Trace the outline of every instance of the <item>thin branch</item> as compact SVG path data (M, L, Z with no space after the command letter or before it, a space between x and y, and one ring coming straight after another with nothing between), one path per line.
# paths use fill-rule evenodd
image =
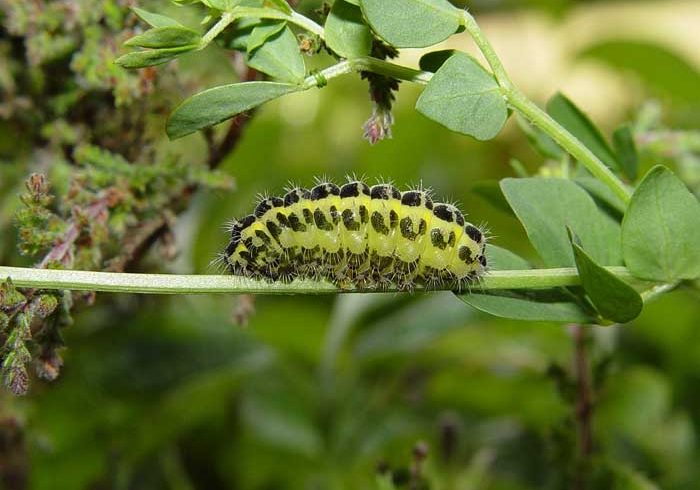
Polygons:
M73 245L80 235L82 228L81 224L72 219L60 242L53 247L36 267L40 268L44 268L55 262L63 263L71 252ZM86 219L91 222L99 221L103 222L107 220L108 207L106 198L100 197L97 201L87 207L84 211Z
M354 292L373 292L364 290L350 290L340 289L330 283L307 280L298 280L291 283L271 282L230 275L199 275L143 274L23 268L0 266L0 278L11 277L14 284L19 287L30 287L41 289L77 290L155 294L247 293L254 294L328 294ZM471 288L474 290L531 289L576 286L581 284L576 268L553 268L551 269L539 269L496 271L490 272L476 285ZM624 280L631 277L627 269L620 267L607 267L609 271ZM396 288L375 292L399 292Z
M248 17L263 19L283 20L294 24L324 39L324 28L309 18L294 11L289 14L276 9L238 6L228 12L224 12L220 18L202 37L199 44L199 50L203 49L209 45L215 38L237 19Z
M347 74L357 72L370 71L379 74L424 85L428 83L434 74L429 72L417 70L368 56L366 57L359 57L339 62L307 77L301 85L302 89L306 90L315 87L324 87L329 80Z

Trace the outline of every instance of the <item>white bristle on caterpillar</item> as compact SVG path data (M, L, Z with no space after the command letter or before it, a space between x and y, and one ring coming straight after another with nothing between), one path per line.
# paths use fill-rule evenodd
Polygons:
M327 181L320 182L309 190L299 187L290 188L283 197L266 197L260 200L253 213L231 223L231 240L222 256L223 261L233 274L261 279L288 281L299 278L325 279L345 289L384 289L394 285L401 289L452 287L458 289L476 283L487 270L485 252L486 236L481 228L465 221L462 213L452 204L434 203L428 190L413 190L401 192L391 184L382 183L370 187L360 180L352 180L340 187Z

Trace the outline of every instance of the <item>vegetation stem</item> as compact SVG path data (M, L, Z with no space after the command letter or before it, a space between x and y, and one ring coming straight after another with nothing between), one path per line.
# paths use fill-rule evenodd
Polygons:
M324 31L323 27L307 17L294 11L289 14L278 10L268 8L246 7L237 7L230 11L236 18L249 17L256 17L262 19L275 19L288 21L318 36L322 39L324 38Z
M489 64L497 81L501 87L508 90L513 87L511 80L504 67L488 39L484 35L473 16L464 9L462 17L462 23Z
M200 50L207 46L229 25L233 22L236 18L235 14L231 12L225 12L221 17L202 37L200 44Z
M503 65L489 41L484 35L473 17L468 12L463 11L463 24L489 64L497 81L503 90L504 96L512 107L524 115L527 119L546 133L571 155L579 161L598 179L606 185L626 204L630 201L631 195L630 191L627 187L615 174L580 141L524 95L514 86Z
M76 290L154 294L193 294L216 293L259 294L327 294L351 292L372 292L366 291L340 289L329 283L307 280L299 280L291 283L271 282L232 275L187 275L119 273L11 267L0 266L0 278L10 277L16 286L41 289ZM487 274L473 290L509 289L530 289L575 286L581 284L576 268L542 269L494 271ZM610 271L624 280L631 277L628 271L621 267L608 267ZM377 292L397 292L396 288Z
M591 174L612 190L625 204L629 203L631 196L630 190L618 177L579 140L558 123L517 89L510 89L504 93L511 106L525 116L528 120L541 129L589 170Z
M360 57L342 61L313 74L306 78L302 84L302 89L308 89L314 87L321 87L329 80L339 76L355 72L368 71L419 84L427 84L430 80L433 74L429 72L417 70L392 63L372 57Z

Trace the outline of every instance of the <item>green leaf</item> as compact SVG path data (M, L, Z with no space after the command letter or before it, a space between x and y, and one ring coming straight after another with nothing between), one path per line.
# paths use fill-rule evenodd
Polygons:
M329 48L342 57L349 58L368 55L370 53L372 44L372 35L369 28L364 22L361 10L356 6L349 3L344 0L336 0L326 20L325 27L325 42Z
M451 56L459 52L453 49L447 49L427 53L420 58L419 63L420 70L429 71L435 73Z
M700 71L689 61L678 54L652 42L636 40L608 41L590 46L578 54L578 57L598 60L616 69L632 73L644 82L648 87L681 103L700 103Z
M247 51L248 41L254 29L264 23L260 19L249 17L238 19L233 25L235 29L226 30L221 35L217 37L217 42L227 49L231 49L241 51Z
M242 2L239 0L201 0L204 4L211 8L223 11L228 11L232 9Z
M174 111L168 119L166 130L168 135L171 139L176 139L201 129L221 122L234 116L280 96L299 90L299 86L280 83L256 81L219 86L199 93L183 101Z
M265 6L269 5L273 8L277 8L277 9L282 11L285 13L290 14L294 11L285 0L265 0L263 5Z
M306 72L304 61L295 36L289 27L285 27L279 33L268 38L264 44L252 52L248 56L248 65L253 68L282 81L299 83L304 79ZM257 27L252 31L254 32L260 27Z
M446 0L360 0L363 12L372 28L379 36L390 44L398 48L409 47L426 47L441 42L456 32L460 26L461 14L460 10L454 7Z
M246 49L248 53L250 53L261 46L270 38L278 33L287 26L285 21L263 21L262 23L254 27L251 32L246 41Z
M577 138L589 149L604 163L609 167L613 169L618 169L619 165L612 150L600 132L591 120L569 99L561 93L558 93L551 98L547 104L547 113Z
M139 51L128 53L116 59L114 63L125 68L139 68L161 64L169 61L182 54L196 49L199 45L193 45L174 48L158 49Z
M494 78L473 59L464 53L457 53L444 63L432 78L416 103L416 109L424 115L454 131L472 136L480 140L487 140L496 136L504 125L508 115L506 103Z
M532 269L531 265L527 261L516 254L504 248L488 243L486 246L486 253L489 269L494 270L521 270Z
M196 45L200 42L201 38L198 33L188 28L180 26L168 26L164 27L159 27L151 29L140 35L135 36L123 43L127 46L135 46L147 48L169 48Z
M131 7L131 10L142 20L153 27L159 28L160 27L176 26L181 27L182 25L174 19L161 14L153 13L137 7Z
M489 314L496 316L521 320L589 323L593 321L593 317L579 305L572 300L572 295L564 290L527 291L492 291L481 293L476 289L468 293L457 293L457 297L471 306ZM491 270L520 270L531 269L531 265L527 261L511 251L488 243L486 249L487 261Z
M671 282L683 279L694 279L700 277L700 204L683 183L668 168L659 165L650 170L636 189L629 204L622 223L622 246L625 263L631 272L640 278Z
M597 208L592 198L580 187L570 180L550 178L509 178L501 181L501 188L511 207L523 225L532 244L548 267L567 267L574 266L575 262L565 227L570 227L581 239L583 246L597 262L606 265L621 265L620 236L619 225Z
M531 321L548 321L574 323L589 323L593 321L593 317L575 303L567 300L558 293L549 290L532 293L527 296L520 293L505 291L501 292L493 291L487 294L462 294L457 297L471 306L491 315L506 318Z
M613 144L621 167L626 176L632 181L636 180L638 172L638 156L632 131L629 125L623 125L613 132Z
M614 215L621 218L625 211L626 205L609 187L586 172L582 174L584 175L576 176L572 179L583 188L600 203L604 204L608 209L614 211Z
M570 233L570 238L576 264L583 288L591 302L603 318L619 323L626 323L637 317L642 312L643 302L641 296L629 285L598 264L574 241L574 236Z

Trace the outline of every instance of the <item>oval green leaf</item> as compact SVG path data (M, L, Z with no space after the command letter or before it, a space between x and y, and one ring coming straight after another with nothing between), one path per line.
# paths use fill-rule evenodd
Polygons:
M490 270L521 270L532 269L531 265L527 261L516 254L508 250L489 243L486 246L485 254L486 253L488 265Z
M637 179L638 161L638 155L631 127L627 124L617 128L613 134L613 144L618 157L618 160L623 171L628 178L633 181Z
M508 115L507 106L496 81L479 63L464 53L456 53L445 62L432 78L416 103L416 109L425 116L456 132L472 136L479 140L488 140L496 136L504 125Z
M556 292L546 291L540 292L526 296L518 293L506 291L502 292L493 291L487 294L462 294L457 297L476 309L495 316L520 320L533 321L547 321L573 323L590 323L595 319L575 303L562 298L551 300L547 297L549 293L554 293L554 297L558 296Z
M183 26L167 26L165 27L159 27L150 29L142 34L132 37L124 43L127 46L134 46L148 48L168 48L179 47L198 44L202 37L196 32Z
M268 6L268 5L281 11L290 15L293 11L289 4L288 4L286 0L265 0L262 6Z
M210 89L197 94L182 102L169 117L166 128L168 136L172 139L176 139L206 127L214 125L275 98L299 90L299 86L288 84L256 81L221 86Z
M650 170L636 189L633 195L622 223L622 248L625 262L630 271L636 276L646 279L671 282L683 279L694 279L700 277L700 204L683 183L668 168L659 165Z
M458 52L453 49L447 49L445 50L440 50L427 53L420 58L419 63L419 68L422 70L434 73L452 56Z
M173 59L182 54L196 49L199 45L193 45L174 48L158 49L130 52L116 59L114 63L128 69L141 68L165 63Z
M578 270L583 289L593 305L603 318L619 323L626 323L637 317L642 312L643 304L641 296L628 284L598 264L572 239L571 244L574 254L576 266Z
M370 53L372 44L372 35L369 28L364 22L361 10L356 6L349 3L344 0L336 0L327 18L325 25L325 42L329 48L342 57L349 58L368 55Z
M409 47L426 47L441 42L456 32L460 26L461 12L446 0L360 0L362 11L373 29L379 36L390 44L398 48Z
M280 21L267 20L256 26L252 30L246 41L246 51L249 53L260 47L270 38L286 27L286 22Z
M131 10L142 20L153 27L181 26L181 24L174 19L161 14L153 13L137 7L131 7Z
M295 36L288 26L279 32L267 38L263 44L248 55L248 65L281 81L299 83L304 79L306 72L304 61ZM256 27L253 32L260 28Z
M577 184L567 179L545 178L509 178L501 181L501 188L508 202L523 226L532 244L548 267L572 267L575 263L566 228L570 227L580 238L583 245L597 262L606 265L621 265L620 234L619 225L597 208L592 198Z

